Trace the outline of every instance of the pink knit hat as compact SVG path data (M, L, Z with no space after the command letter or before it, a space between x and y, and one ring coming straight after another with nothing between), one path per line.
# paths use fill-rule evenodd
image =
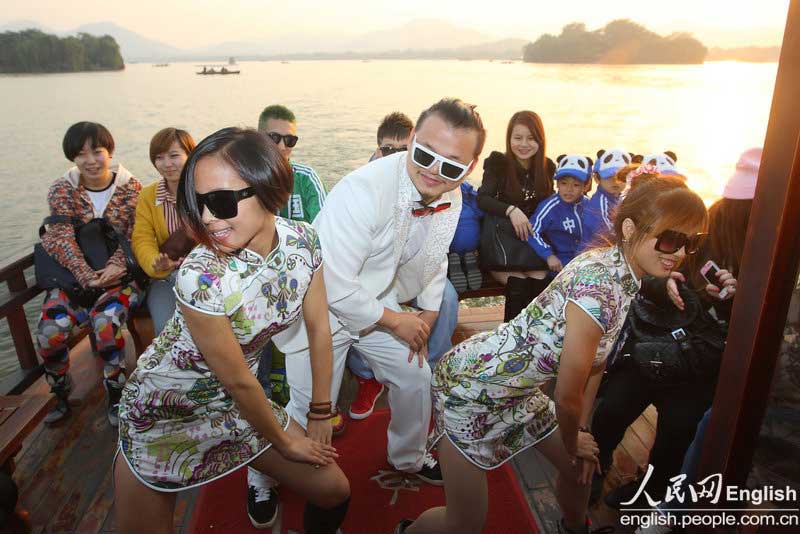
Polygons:
M724 188L722 197L730 199L753 199L762 156L762 147L749 149L742 153L736 165L736 169L727 182Z

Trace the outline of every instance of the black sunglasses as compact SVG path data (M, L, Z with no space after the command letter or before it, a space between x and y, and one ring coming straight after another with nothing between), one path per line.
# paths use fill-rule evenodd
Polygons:
M704 233L700 233L692 235L688 235L684 233L671 230L665 230L656 236L657 238L655 245L655 249L660 252L668 254L672 254L684 247L686 254L695 254L700 247L708 234Z
M244 199L249 198L255 195L255 191L251 186L240 190L217 190L204 194L196 193L196 197L199 211L202 215L203 206L208 207L209 211L218 219L230 219L236 217L238 213L238 202Z
M380 146L379 149L383 157L399 152L407 151L409 147L405 146L398 147L384 146Z
M279 145L282 139L287 148L292 148L298 143L299 137L291 134L283 135L276 132L267 132L267 136L277 145Z

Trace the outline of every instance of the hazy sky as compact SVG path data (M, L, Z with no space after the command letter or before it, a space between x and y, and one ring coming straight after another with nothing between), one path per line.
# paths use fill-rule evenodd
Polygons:
M416 18L435 18L473 29L497 38L519 37L533 40L543 32L558 33L563 25L575 21L585 22L591 30L617 18L630 18L657 32L690 31L708 46L778 45L781 41L789 0L609 0L561 0L546 2L539 0L498 0L474 2L462 0L407 0L387 1L365 0L134 0L33 0L25 2L17 0L0 0L0 24L22 19L33 20L59 31L70 29L85 23L111 21L143 35L182 48L192 48L227 41L254 41L277 35L300 37L304 34L359 34L392 28Z

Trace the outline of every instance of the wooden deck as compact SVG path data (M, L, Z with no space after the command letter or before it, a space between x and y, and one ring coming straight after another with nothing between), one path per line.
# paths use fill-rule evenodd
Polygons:
M102 362L92 354L88 339L84 339L71 352L73 384L72 415L58 426L48 427L42 424L24 441L22 450L17 456L17 467L14 477L20 489L20 505L29 511L34 533L74 533L114 532L113 495L111 467L117 440L116 430L108 424L105 412L105 393L102 386ZM560 516L554 494L555 473L551 466L533 449L518 456L513 462L543 533L553 532ZM628 431L623 442L614 455L615 465L607 480L606 489L616 486L622 480L629 480L638 465L646 465L648 451L654 439L655 412L651 407ZM502 319L502 305L480 308L461 308L454 341L460 341L477 332L494 328ZM196 498L194 492L186 492L179 495L175 516L175 532L187 532ZM596 525L617 524L617 513L602 507L592 510ZM354 379L345 378L339 406L346 411L355 391ZM31 393L47 392L49 388L42 378L27 391ZM142 335L147 339L150 324L142 325ZM133 343L128 343L129 357L133 357ZM385 406L385 395L378 401ZM617 532L627 532L619 526Z

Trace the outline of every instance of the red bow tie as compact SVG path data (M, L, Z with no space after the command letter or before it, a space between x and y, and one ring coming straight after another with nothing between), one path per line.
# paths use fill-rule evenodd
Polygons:
M412 210L412 216L417 217L425 216L448 209L452 204L448 202L439 204L434 207L429 206L413 209Z

